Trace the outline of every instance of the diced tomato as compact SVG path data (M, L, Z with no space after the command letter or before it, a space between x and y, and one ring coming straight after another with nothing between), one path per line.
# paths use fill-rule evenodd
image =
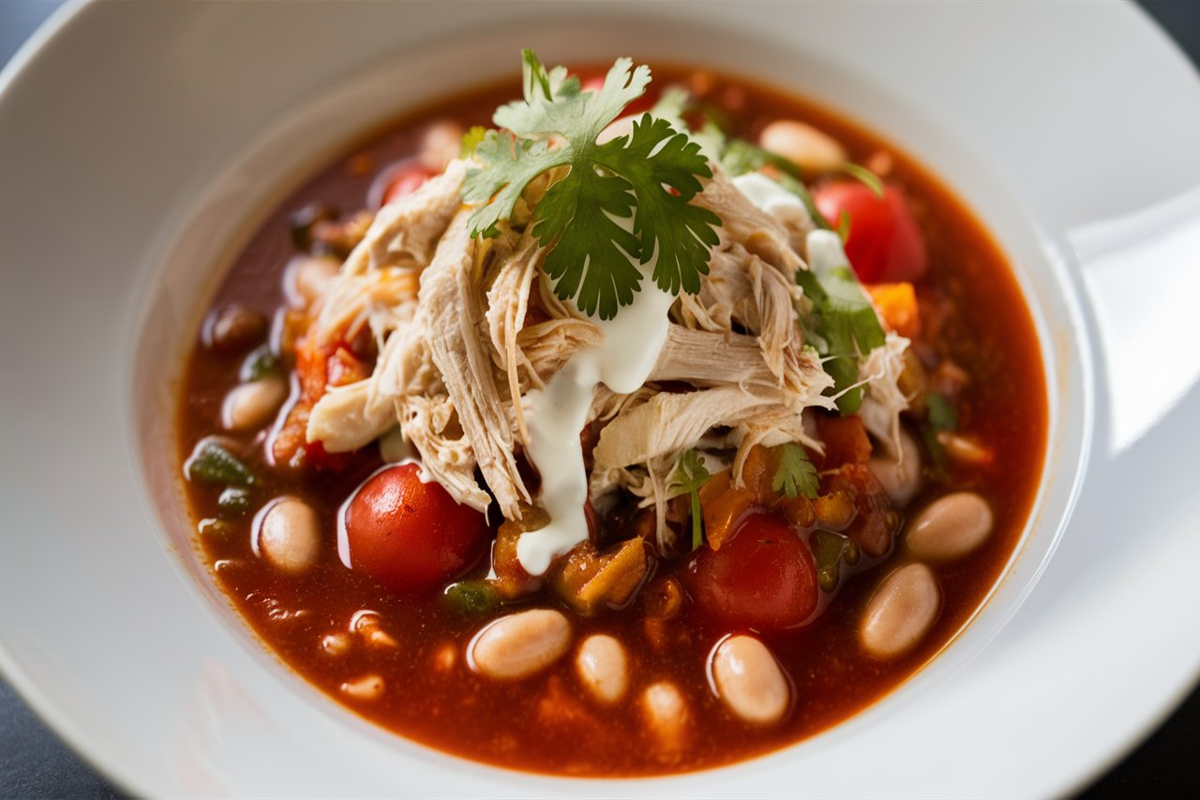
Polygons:
M877 196L871 188L859 182L838 181L823 185L814 191L813 200L823 216L835 226L844 212L849 219L849 235L845 245L846 254L858 278L866 283L915 281L923 277L928 268L928 254L926 244L902 190L890 184L885 185L882 197Z
M864 463L870 458L872 447L862 420L857 416L846 417L821 414L816 417L818 434L825 446L825 450L823 460L817 452L813 454L813 459L819 459L820 469L834 469L846 464Z
M882 317L886 327L905 337L913 339L920 335L921 327L920 308L913 285L907 281L897 283L881 283L868 286L869 292Z
M383 201L384 205L394 202L414 192L432 177L432 173L419 164L413 163L398 168L391 177L388 187L384 194Z
M483 515L470 507L458 504L438 483L421 483L418 466L410 463L386 468L367 481L354 496L346 511L344 520L351 565L397 593L414 593L431 591L460 576L477 561L487 540L487 526Z
M878 557L887 553L891 548L896 520L891 504L879 483L865 463L847 463L825 479L826 490L830 495L843 494L851 499L857 513L844 532L861 547L868 556Z
M807 546L778 515L755 513L745 518L719 551L703 547L688 565L685 580L690 595L702 613L729 628L751 628L762 631L794 627L804 622L816 608L818 597L818 583L813 558Z

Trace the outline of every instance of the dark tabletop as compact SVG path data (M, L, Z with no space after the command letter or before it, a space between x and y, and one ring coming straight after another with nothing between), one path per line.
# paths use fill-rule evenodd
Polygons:
M27 707L0 678L0 798L116 798L124 795L70 750ZM1200 691L1195 691L1152 736L1081 795L1084 800L1113 797L1200 797ZM61 0L0 0L0 65L4 64L40 23L60 4ZM1194 64L1200 64L1200 0L1143 0L1139 3L1156 19L1189 55Z

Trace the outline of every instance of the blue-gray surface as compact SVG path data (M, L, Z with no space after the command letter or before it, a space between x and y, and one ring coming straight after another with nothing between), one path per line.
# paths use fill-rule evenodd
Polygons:
M0 679L0 798L115 798L123 795L61 743ZM1184 705L1143 745L1088 790L1083 798L1146 796L1155 797L1192 797L1200 786L1200 759L1195 758L1200 741L1200 692L1194 692ZM4 65L35 29L60 4L61 0L0 0L0 65ZM1189 0L1154 0L1141 3L1188 53L1194 63L1200 64L1200 2Z

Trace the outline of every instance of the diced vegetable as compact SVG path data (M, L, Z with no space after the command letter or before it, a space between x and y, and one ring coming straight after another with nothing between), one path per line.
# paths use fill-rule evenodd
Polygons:
M204 438L196 445L191 455L185 464L185 474L188 479L210 484L222 484L234 486L247 486L255 483L256 477L250 469L213 438Z
M271 350L269 345L263 344L249 353L240 368L239 377L243 382L253 382L278 373L280 368L278 360Z
M465 616L475 616L490 612L499 606L502 600L499 594L493 586L486 581L480 580L467 580L453 583L446 587L443 594L448 604L457 611Z
M222 491L218 499L218 506L223 514L227 516L244 516L250 509L250 494L246 489L231 486Z
M550 584L571 609L584 616L592 616L606 608L621 608L628 604L647 575L649 564L645 544L641 538L632 538L602 554L588 540L573 549L552 572L549 578Z
M853 541L842 535L828 531L819 530L812 533L811 542L816 561L819 587L826 592L834 591L839 581L842 561L852 565L858 562L860 555L859 549Z
M919 336L921 328L920 312L913 283L907 282L871 284L866 287L879 311L887 327L902 336L913 339Z

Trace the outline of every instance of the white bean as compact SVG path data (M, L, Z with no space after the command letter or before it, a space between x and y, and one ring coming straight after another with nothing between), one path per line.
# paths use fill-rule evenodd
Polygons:
M974 492L957 492L937 499L918 514L909 526L906 536L907 547L918 557L928 561L941 562L949 561L965 556L983 544L992 531L994 523L993 513L987 501Z
M756 638L745 635L736 635L725 639L716 649L712 661L712 675L718 694L734 713L745 721L758 724L771 724L781 719L787 711L790 700L790 687L782 670L769 650Z
M380 675L370 674L341 684L340 689L343 693L356 700L367 701L378 699L383 694L386 687L384 679Z
M258 523L257 552L275 567L289 574L298 575L308 570L316 563L320 549L320 523L315 511L303 501L293 497L283 497L266 508Z
M655 733L661 745L670 750L676 749L681 745L689 717L688 706L675 684L665 681L659 681L644 689L641 699L642 712L650 729Z
M846 161L847 157L845 150L839 142L821 131L807 124L793 120L778 120L767 125L760 134L759 143L761 147L784 157L796 164L803 171L810 174L819 174L833 170Z
M911 563L894 571L883 580L868 603L859 628L860 643L869 655L882 660L896 658L908 652L920 642L934 622L940 607L941 598L935 577L929 567L920 563Z
M222 421L225 428L230 430L243 431L258 428L272 419L288 395L288 385L281 377L271 376L258 380L238 385L227 394L222 407Z
M532 609L500 618L482 630L474 641L471 652L474 667L483 675L498 680L515 680L530 676L550 666L566 652L570 644L571 633L570 624L561 612L549 609Z
M433 172L442 172L449 162L460 155L464 133L463 128L455 122L447 120L431 124L424 133L418 156L423 167Z
M321 641L321 649L328 655L336 657L344 655L350 650L351 642L349 638L345 633L338 632L326 634Z
M582 643L576 657L576 668L580 681L599 702L611 704L620 699L626 692L628 685L628 665L625 650L618 640L611 636L602 634L596 634L589 637Z
M914 438L902 428L899 435L900 447L898 457L888 455L871 457L867 466L878 481L891 502L895 505L902 507L907 505L920 489L922 481L920 451Z

